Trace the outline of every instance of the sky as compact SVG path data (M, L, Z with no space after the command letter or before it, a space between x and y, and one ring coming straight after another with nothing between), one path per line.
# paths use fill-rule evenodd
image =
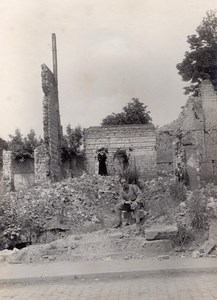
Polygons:
M38 135L43 137L42 106L43 94L41 86L41 64L45 63L52 71L52 58L51 37L52 33L56 33L57 45L59 95L61 122L64 130L69 123L73 127L79 125L83 128L100 125L102 119L113 112L118 113L133 98L139 98L147 107L155 125L164 125L176 119L187 99L183 92L183 88L186 84L178 73L175 65L183 60L184 54L189 48L186 39L188 35L193 34L205 15L207 10L217 9L217 0L76 0L0 0L0 36L1 40L0 55L0 138L9 140L9 134L13 134L18 127L25 136L33 128Z

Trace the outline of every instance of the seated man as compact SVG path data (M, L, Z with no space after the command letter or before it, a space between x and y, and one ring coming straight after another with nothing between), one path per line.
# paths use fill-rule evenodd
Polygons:
M126 211L128 212L133 211L136 219L136 224L140 226L140 213L139 211L142 206L142 193L138 186L133 184L129 184L126 180L126 179L122 178L120 182L121 184L121 189L119 198L120 202L115 206L115 210L118 220L117 226L116 224L115 227L116 229L122 225L122 211Z

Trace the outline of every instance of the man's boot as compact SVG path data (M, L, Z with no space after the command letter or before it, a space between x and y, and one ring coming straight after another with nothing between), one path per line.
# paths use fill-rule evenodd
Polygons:
M114 228L118 228L122 226L122 214L121 216L122 212L116 205L115 210L117 216L118 222L115 226L114 224Z

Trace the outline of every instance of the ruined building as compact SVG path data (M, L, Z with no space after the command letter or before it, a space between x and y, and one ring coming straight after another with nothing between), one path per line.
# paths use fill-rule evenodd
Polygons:
M84 130L83 140L86 160L86 169L84 170L90 174L98 173L98 161L97 156L98 152L102 147L106 150L108 170L108 174L113 174L118 173L117 166L125 167L123 157L137 169L142 177L151 177L156 176L161 172L173 173L178 163L180 163L186 171L189 181L189 186L193 189L198 187L204 182L217 182L217 93L213 86L209 80L205 80L201 85L200 92L198 97L190 97L177 120L157 131L153 125L128 125L91 127ZM30 186L36 183L40 183L46 181L57 181L63 179L63 166L61 162L60 152L62 137L62 130L60 120L58 89L57 64L56 39L55 34L52 35L53 61L53 73L44 63L42 66L42 89L44 94L43 103L43 114L44 144L39 147L35 150L34 161L19 164L15 164L12 159L10 151L3 151L3 168L2 181L7 188L11 189L14 187L17 189Z
M127 125L90 127L84 131L84 146L85 150L87 171L91 174L99 172L98 171L97 151L102 147L107 150L108 163L108 173L113 174L117 172L117 160L115 160L115 154L120 153L126 153L127 158L132 157L134 165L141 175L149 174L149 176L155 176L157 169L155 144L156 146L156 132L153 125L144 125Z
M201 85L200 92L198 97L190 97L177 120L157 131L157 133L153 125L138 125L90 127L84 131L84 142L87 165L87 171L90 173L96 173L98 169L96 152L103 146L108 151L108 167L110 175L115 173L114 156L119 149L127 152L129 148L134 157L137 169L139 170L141 175L156 176L161 171L169 173L173 173L178 163L182 165L187 173L189 186L193 189L199 187L202 182L217 182L217 93L209 80L205 80Z

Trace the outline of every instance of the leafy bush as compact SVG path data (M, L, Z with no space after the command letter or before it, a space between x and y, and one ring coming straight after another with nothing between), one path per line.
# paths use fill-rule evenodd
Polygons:
M193 240L194 238L192 232L187 226L183 225L180 225L179 223L178 227L178 231L176 236L174 240L174 243L176 246L180 246L181 248L189 242Z
M203 188L202 190L197 190L189 194L188 200L189 214L191 220L191 224L193 228L198 229L205 229L208 219L207 211L206 211L208 199L204 192Z
M43 221L39 217L40 213L42 213L45 209L44 203L39 203L37 204L32 201L28 201L27 199L24 199L22 193L18 199L16 193L12 193L4 196L1 200L1 210L0 212L3 217L3 225L1 229L0 248L13 248L18 244L23 242L26 243L32 243L32 236L38 235L43 228ZM23 199L23 205L20 203Z
M186 201L187 197L187 190L186 186L182 183L176 182L178 181L174 179L172 179L169 185L170 193L171 196L174 201L174 202L179 203Z

